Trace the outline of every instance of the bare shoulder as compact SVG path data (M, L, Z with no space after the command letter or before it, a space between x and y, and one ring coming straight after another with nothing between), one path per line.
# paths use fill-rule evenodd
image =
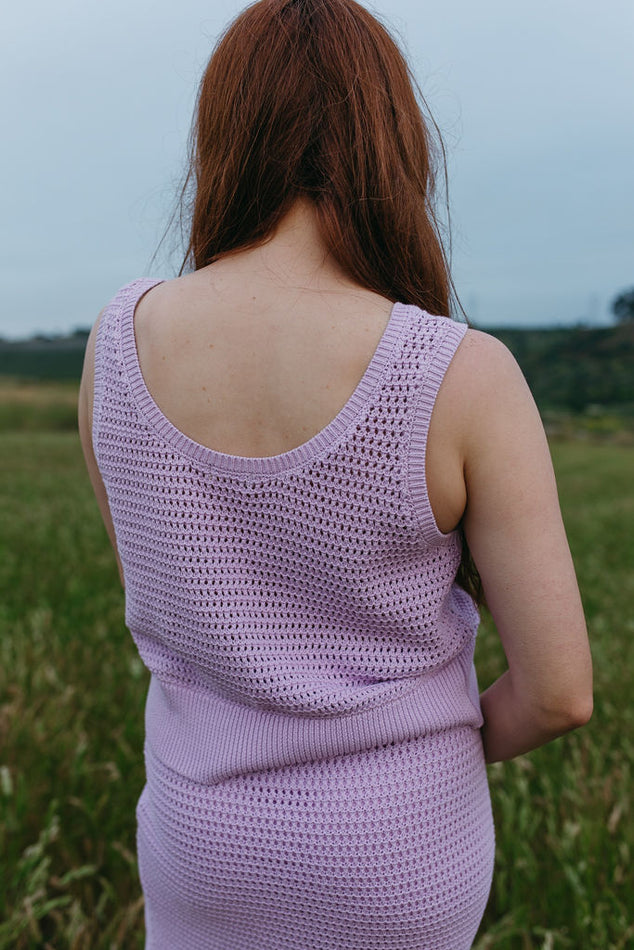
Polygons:
M453 433L463 458L491 444L493 434L503 440L506 427L529 417L533 426L540 426L537 408L525 378L515 358L506 345L492 335L482 331L468 328L447 370L439 392L435 412L439 422L445 425L447 430Z
M142 294L135 305L135 326L139 327L148 323L154 323L176 303L181 301L184 288L188 287L188 276L183 277L167 279L151 287Z
M454 378L460 375L462 384L470 389L489 389L506 380L511 381L524 378L519 366L512 353L504 343L492 335L472 328L468 328L461 343L456 352L449 370Z
M484 397L487 392L499 391L499 387L526 384L522 372L512 353L502 341L484 331L468 328L454 355L443 380L443 389L454 393L455 398L459 398L467 405L471 405L473 397Z
M198 272L177 277L166 279L146 290L137 301L134 316L135 333L141 360L148 360L150 352L157 347L168 344L173 348L182 345L182 332L186 326L191 331L199 322L205 323L215 300L214 287L210 280L205 282L197 276Z

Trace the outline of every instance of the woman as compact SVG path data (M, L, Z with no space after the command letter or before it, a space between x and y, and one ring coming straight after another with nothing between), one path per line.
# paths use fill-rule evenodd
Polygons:
M235 19L215 49L202 80L191 141L192 218L186 264L176 280L136 280L122 288L99 317L88 342L79 409L80 431L90 477L118 560L126 601L126 622L152 675L146 706L146 783L137 808L139 869L144 893L148 950L371 950L467 950L488 902L495 844L485 763L512 758L587 722L592 708L591 662L583 614L541 419L518 366L502 343L449 318L449 277L432 210L433 162L431 143L403 56L385 29L355 0L260 0ZM508 657L508 670L479 697L472 652L484 594Z

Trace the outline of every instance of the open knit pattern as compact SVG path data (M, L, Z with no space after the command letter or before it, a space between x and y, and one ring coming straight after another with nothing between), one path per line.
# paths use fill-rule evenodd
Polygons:
M135 304L158 280L140 279L122 287L102 314L96 342L93 444L108 498L125 578L126 621L143 661L152 674L146 705L146 783L137 808L139 867L146 903L147 950L468 950L488 900L493 865L494 833L480 732L482 721L473 657L479 614L471 598L454 582L462 553L459 532L441 533L430 508L425 481L425 446L436 393L467 327L409 305L394 304L386 329L356 390L335 418L311 440L281 455L259 458L231 456L200 445L172 425L149 394L140 369L134 334Z

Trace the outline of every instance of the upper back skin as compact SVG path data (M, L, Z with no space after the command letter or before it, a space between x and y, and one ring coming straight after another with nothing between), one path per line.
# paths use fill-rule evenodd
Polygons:
M393 302L366 289L339 283L318 291L293 290L244 269L243 260L221 260L196 272L155 285L137 304L134 322L139 361L148 390L166 417L190 438L217 451L240 456L260 457L282 454L308 441L331 422L354 392L369 363L386 328ZM455 412L455 399L443 381L432 416L428 440L426 468L430 503L440 531L448 532L458 525L466 504L459 421Z

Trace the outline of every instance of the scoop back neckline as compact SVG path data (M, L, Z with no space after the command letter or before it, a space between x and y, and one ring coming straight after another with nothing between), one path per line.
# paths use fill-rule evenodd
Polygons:
M198 442L176 427L160 408L146 385L140 366L134 327L134 315L139 301L152 288L165 281L161 279L151 280L141 279L132 283L123 304L120 319L123 364L138 409L162 440L174 448L178 453L215 470L236 474L274 474L291 469L316 457L339 440L352 424L374 390L387 364L390 355L406 323L410 306L397 301L393 304L386 326L366 369L350 397L331 421L307 441L285 452L271 456L242 456L225 453Z

